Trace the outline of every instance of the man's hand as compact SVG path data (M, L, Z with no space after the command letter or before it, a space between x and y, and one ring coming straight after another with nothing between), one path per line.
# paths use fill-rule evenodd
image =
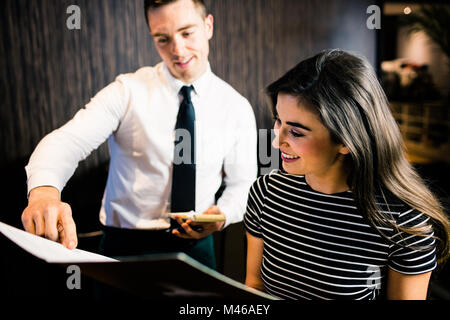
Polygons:
M77 238L76 227L72 215L70 206L66 203L61 202L59 192L55 187L37 187L31 191L29 197L28 205L22 213L22 222L26 231L39 236L44 236L48 239L59 242L69 249L74 249L77 245Z
M194 222L190 220L183 221L180 217L177 217L177 222L182 226L186 233L181 233L177 230L173 230L172 233L177 236L181 238L190 239L200 239L205 237L211 234L216 231L221 230L225 222L224 221L218 222ZM201 214L223 214L220 209L216 206L212 206ZM198 227L197 231L190 227Z

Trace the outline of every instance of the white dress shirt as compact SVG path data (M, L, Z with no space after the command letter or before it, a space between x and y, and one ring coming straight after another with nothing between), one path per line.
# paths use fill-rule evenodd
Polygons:
M77 112L73 119L60 128L45 136L35 149L26 168L28 180L28 192L39 186L55 186L60 192L73 174L79 162L84 159L108 138L110 154L110 166L100 214L101 223L108 226L143 229L168 229L170 222L166 211L171 195L172 163L174 156L174 130L181 98L179 91L184 84L171 75L163 62L153 67L144 67L133 73L119 75L113 82L97 93L85 107ZM196 116L196 212L202 212L214 204L214 197L224 178L225 189L217 204L226 216L225 226L242 220L250 187L257 175L256 125L253 111L248 101L229 85L212 73L208 64L208 70L192 84L195 89L191 94Z

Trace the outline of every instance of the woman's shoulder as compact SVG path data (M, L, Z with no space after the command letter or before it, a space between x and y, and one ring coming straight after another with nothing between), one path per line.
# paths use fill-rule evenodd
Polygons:
M386 213L396 221L396 223L405 227L413 227L421 224L428 220L426 215L419 211L413 208L408 204L404 201L390 192L384 192L383 194L377 193L376 198L376 203L384 213Z
M385 190L382 192L378 191L375 195L375 200L377 205L390 211L396 212L404 210L408 207L406 203L390 192Z
M268 173L262 175L258 177L254 183L255 184L263 184L267 189L267 186L271 183L275 182L299 184L303 183L305 179L303 175L296 175L290 174L280 169L274 169Z
M297 182L301 182L305 180L305 175L293 174L288 173L282 169L273 169L272 171L260 177L265 177L265 179L269 180L273 180L280 179L289 180Z
M293 193L291 192L297 193L301 189L303 189L307 186L304 175L295 175L291 174L279 169L275 169L267 173L259 176L254 182L250 191L253 193L257 193L265 198L273 194L278 194L283 191L285 194L286 192Z
M254 181L250 190L251 193L256 193L254 192L258 191L265 195L266 193L268 182L272 173L272 172L258 176L256 180Z

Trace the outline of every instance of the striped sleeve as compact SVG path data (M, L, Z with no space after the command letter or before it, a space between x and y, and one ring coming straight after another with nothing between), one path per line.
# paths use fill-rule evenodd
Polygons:
M254 236L260 238L262 237L260 224L261 220L261 214L264 206L264 202L267 192L267 185L268 175L264 175L259 177L253 184L250 189L249 194L246 211L244 217L244 224L246 231L247 231Z
M436 256L436 244L433 236L434 234L432 229L423 236L415 235L400 231L390 238L396 243L390 246L388 266L398 272L404 274L419 274L428 272L433 270L437 267ZM431 226L430 218L414 209L409 209L400 213L397 220L397 224L401 227L416 227Z

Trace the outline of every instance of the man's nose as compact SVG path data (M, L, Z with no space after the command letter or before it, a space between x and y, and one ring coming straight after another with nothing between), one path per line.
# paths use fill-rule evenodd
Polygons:
M183 56L184 48L184 43L183 39L178 38L176 37L172 42L172 54L173 54L177 56Z

